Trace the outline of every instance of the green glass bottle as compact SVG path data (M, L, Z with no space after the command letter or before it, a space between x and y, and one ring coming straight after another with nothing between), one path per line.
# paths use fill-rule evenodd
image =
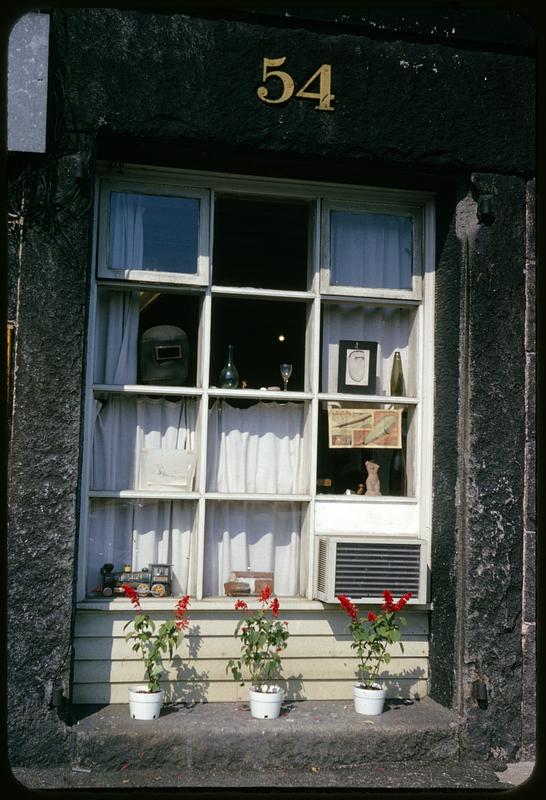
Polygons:
M239 384L239 375L234 363L234 345L228 345L228 352L227 361L220 373L219 377L219 381L221 388L232 389L238 388Z
M393 450L389 471L389 494L395 496L406 496L406 468L404 452L405 438L405 412L403 412L402 419L402 449ZM406 392L402 364L401 355L399 351L395 351L393 361L390 384L390 392L391 396L405 396Z
M390 394L393 396L405 396L405 385L403 373L401 355L399 351L395 351L393 361L390 383Z

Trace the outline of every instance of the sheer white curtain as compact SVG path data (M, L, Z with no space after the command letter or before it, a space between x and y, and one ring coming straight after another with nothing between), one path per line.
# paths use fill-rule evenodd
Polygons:
M141 569L151 563L170 563L173 567L175 592L186 592L191 532L193 527L194 509L192 504L178 501L140 499L134 502L95 499L90 507L89 574L88 588L92 589L97 582L97 576L103 563L112 562L117 570L129 562L134 569ZM173 401L162 398L140 397L136 399L115 395L96 403L96 422L94 431L91 488L97 490L115 490L132 489L138 486L140 452L143 447L194 451L197 408L195 400L187 399Z
M97 318L95 344L95 359L94 382L118 385L135 384L137 379L138 328L139 324L139 292L125 292L107 291L100 294L97 306Z
M223 401L217 401L209 411L207 483L208 490L221 492L293 494L307 492L303 438L304 410L302 404L258 403L246 409L235 408ZM204 581L204 592L208 595L224 594L224 584L233 570L274 571L275 591L279 594L294 595L299 593L299 560L301 513L298 503L212 502L207 506Z
M412 232L411 219L407 217L369 213L354 213L342 211L330 211L330 280L333 285L378 288L411 288L412 251Z
M415 318L414 312L406 309L363 307L351 304L326 304L323 309L322 392L337 392L338 382L339 340L355 340L378 342L377 367L376 394L390 394L390 379L394 350L401 352L402 366L408 393L415 391L410 370L411 351L409 344L411 340L411 331Z
M261 402L247 408L236 408L223 401L217 401L209 411L207 478L207 490L218 492L267 493L301 493L307 491L303 459L303 405L296 403L284 404Z
M224 583L228 580L232 570L270 571L274 573L274 590L278 595L291 596L300 594L300 545L301 513L299 503L210 502L207 507L205 541L204 596L224 595Z
M143 202L144 196L117 192L111 192L110 209L110 264L113 269L142 269L144 262L144 219L145 207Z

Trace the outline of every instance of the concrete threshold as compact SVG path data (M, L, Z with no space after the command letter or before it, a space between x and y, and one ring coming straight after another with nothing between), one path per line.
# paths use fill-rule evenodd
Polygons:
M248 703L209 703L190 705L165 705L158 720L141 721L130 719L128 705L73 706L73 768L93 770L154 769L166 764L193 771L222 770L233 771L267 769L273 762L284 769L327 769L352 767L368 763L455 761L459 758L459 729L462 721L452 712L427 697L419 701L388 700L384 712L378 716L366 716L355 713L352 701L302 701L284 703L279 719L259 720L251 717Z

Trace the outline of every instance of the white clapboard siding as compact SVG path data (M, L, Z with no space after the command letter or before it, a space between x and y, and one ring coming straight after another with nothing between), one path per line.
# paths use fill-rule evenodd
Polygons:
M347 629L348 619L344 611L337 610L287 611L279 618L288 620L290 637L282 658L284 680L279 682L287 688L287 699L351 699L357 664ZM199 610L192 612L189 634L180 642L171 661L167 658L164 663L166 674L163 684L169 701L208 702L247 700L248 684L241 688L226 671L227 660L239 656L241 646L232 634L241 615L228 611ZM78 703L127 703L127 686L144 681L143 662L125 639L124 625L132 618L132 611L99 611L81 610L77 612L74 649L74 679L73 702ZM389 648L392 659L384 676L389 696L424 697L427 693L428 671L428 613L420 611L405 613L407 625L402 627L403 652L397 643ZM157 623L172 617L169 611L157 611L150 614Z
M283 676L287 679L294 677L301 679L317 680L326 676L333 680L344 679L348 680L355 676L356 660L351 658L319 658L297 659L285 657L283 659ZM129 660L117 661L92 661L79 661L75 663L75 680L86 683L99 682L141 682L146 678L142 661ZM226 680L226 664L224 660L213 659L184 660L175 658L172 662L166 660L164 667L165 681L185 680L185 674L197 674L209 681ZM426 678L426 659L393 658L385 672L380 677L397 676Z
M339 636L347 634L349 618L344 611L285 611L281 610L279 619L288 620L291 637L300 635L317 636ZM132 619L131 612L77 610L75 637L125 636L124 625ZM230 636L241 616L235 612L215 611L194 611L190 610L190 635L201 636ZM408 611L403 615L407 624L401 628L403 634L428 634L428 612ZM149 616L158 624L172 617L168 611L150 611Z
M349 636L335 637L290 636L288 647L284 654L284 658L315 657L354 657L354 652L351 647L352 640ZM141 660L141 655L131 649L131 644L126 642L124 638L88 637L78 639L75 655L75 661L98 660ZM233 637L208 636L203 638L197 643L194 637L183 639L174 651L176 657L184 659L192 658L207 659L226 659L238 657L240 650L240 642ZM422 635L405 635L402 643L404 657L428 657L428 637ZM399 643L387 647L387 652L394 657L402 654Z
M248 702L248 684L242 687L232 680L207 684L196 682L163 684L167 702ZM287 701L308 700L346 700L352 704L352 686L354 681L307 680L299 681L278 682L286 691ZM127 704L127 692L129 683L75 684L73 702L77 704ZM427 680L398 679L386 681L387 697L422 698L427 694Z

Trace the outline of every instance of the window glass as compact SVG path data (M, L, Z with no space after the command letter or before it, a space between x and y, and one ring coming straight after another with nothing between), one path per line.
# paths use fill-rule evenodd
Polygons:
M247 286L291 290L307 290L308 206L297 202L266 201L260 198L249 198L219 197L215 201L214 242L214 264L213 283L217 285Z
M271 387L282 389L284 385L280 370L281 363L292 364L292 371L287 384L288 390L299 391L304 390L305 337L307 308L304 302L285 303L268 300L214 297L212 305L210 380L211 386L221 387L221 372L227 361L229 344L233 345L233 360L239 376L241 387L244 380L246 388L258 389Z
M102 595L102 581L101 568L106 564L113 565L112 573L120 574L126 564L134 572L149 569L151 564L168 564L171 569L171 591L175 596L187 592L191 532L193 528L195 507L191 502L175 501L164 501L140 498L139 500L104 499L93 499L90 504L89 522L87 591L93 595ZM120 593L115 591L114 597Z
M330 211L330 281L331 285L392 289L411 289L412 267L412 223L409 217L362 212Z
M195 274L197 270L198 242L199 200L194 198L112 192L110 210L110 239L109 262L111 269L158 270L169 272Z
M301 510L299 503L227 502L212 502L207 509L205 531L204 596L226 595L225 584L232 580L233 572L264 572L273 574L274 592L281 596L293 596L299 594Z

